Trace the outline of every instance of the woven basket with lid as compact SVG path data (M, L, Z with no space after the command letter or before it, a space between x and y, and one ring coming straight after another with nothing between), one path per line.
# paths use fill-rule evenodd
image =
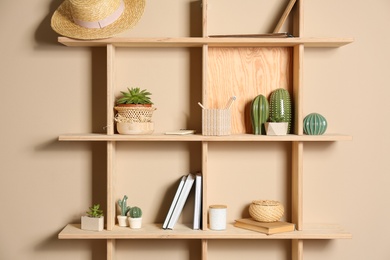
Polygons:
M272 222L279 221L283 215L284 213L284 208L282 204L280 202L272 200L254 200L249 207L249 213L252 218L257 221L262 222Z

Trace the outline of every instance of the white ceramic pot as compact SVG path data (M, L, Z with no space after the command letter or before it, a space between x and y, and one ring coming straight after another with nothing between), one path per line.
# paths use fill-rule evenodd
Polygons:
M265 124L266 134L269 135L278 136L283 135L287 135L288 127L288 123L286 122L266 122Z
M129 217L130 228L134 229L138 229L142 227L142 218L133 218Z
M81 229L85 230L94 231L102 231L104 228L104 217L96 218L86 216L82 216L81 219Z
M128 225L128 217L126 216L118 215L117 217L118 221L118 225L122 227L127 227Z

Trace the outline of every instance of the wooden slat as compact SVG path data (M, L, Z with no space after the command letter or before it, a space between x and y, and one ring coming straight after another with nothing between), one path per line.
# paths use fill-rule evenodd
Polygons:
M82 41L59 36L59 42L67 46L74 47L104 47L108 44L112 44L117 47L168 47L172 48L181 47L201 47L206 44L212 47L291 47L296 45L303 44L307 47L332 47L330 48L340 47L353 42L353 38L295 38L297 37L289 38L246 38L209 38L205 37L161 38L113 38L98 40L90 40Z
M285 22L293 7L296 1L297 0L290 0L285 10L282 15L282 16L278 22L273 32L274 33L278 33Z
M285 141L307 141L311 142L334 141L348 141L352 140L352 136L340 134L309 135L297 135L275 136L245 134L241 134L225 136L204 136L199 134L191 135L179 136L159 134L145 135L122 135L116 134L114 135L98 134L91 133L93 134L66 134L59 136L59 141L133 141L148 141L161 142L167 141L171 142L196 141L200 142L204 141L215 142L243 142L250 141L248 142Z
M201 230L192 230L192 223L188 224L176 224L174 230L163 230L161 222L158 224L143 224L142 228L137 230L124 227L115 226L113 230L111 231L104 230L100 232L86 231L80 229L80 224L68 224L58 235L59 239L210 239L208 240L215 239L351 239L352 237L350 233L342 229L339 225L333 224L308 224L304 225L304 229L300 231L287 232L273 235L266 235L262 233L256 232L234 227L231 223L227 225L227 229L223 231Z

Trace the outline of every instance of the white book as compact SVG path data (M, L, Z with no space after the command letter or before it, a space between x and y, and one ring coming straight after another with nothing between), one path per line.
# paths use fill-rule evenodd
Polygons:
M167 214L165 220L163 224L163 229L167 229L168 224L171 217L174 209L176 205L181 192L184 186L185 180L186 182L187 176L185 175L183 176L182 176L178 186L177 190L173 199L171 205Z
M202 210L201 211L202 203L202 177L200 173L198 173L195 178L195 195L194 210L193 225L193 229L197 230L201 228L201 222L202 218L201 214Z
M178 200L171 217L169 221L167 229L173 229L173 228L177 221L182 211L189 194L194 182L195 178L194 174L189 174L184 184L184 186Z

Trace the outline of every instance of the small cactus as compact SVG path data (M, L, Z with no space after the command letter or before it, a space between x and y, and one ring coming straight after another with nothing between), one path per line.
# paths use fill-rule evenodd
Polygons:
M134 206L136 207L132 207L129 212L130 217L133 218L141 218L142 216L142 210L138 207Z
M124 195L123 199L122 200L120 199L118 200L118 204L121 210L121 214L122 216L126 216L129 211L132 208L129 206L127 206L127 199L128 199L127 195Z
M251 118L252 124L253 134L258 135L265 134L265 130L264 123L267 122L269 115L269 105L267 100L265 96L261 95L257 95L254 99L251 104Z
M291 130L292 112L292 106L290 97L289 93L286 89L280 88L275 90L271 93L270 100L270 120L273 122L287 122L288 124L288 132L289 134Z

